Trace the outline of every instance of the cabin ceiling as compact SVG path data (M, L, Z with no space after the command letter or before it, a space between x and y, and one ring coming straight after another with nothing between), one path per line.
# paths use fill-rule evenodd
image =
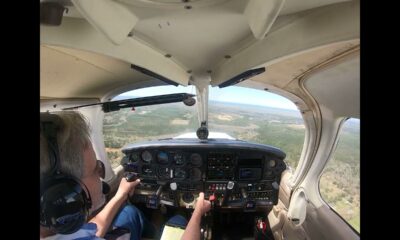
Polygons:
M360 118L360 60L359 55L352 56L350 55L345 60L340 62L333 67L322 69L308 78L305 82L305 86L318 102L322 111L330 111L337 116L341 117L345 117L349 116L353 117Z
M180 0L74 0L59 2L69 9L64 14L61 26L41 25L41 98L98 98L132 89L166 84L132 69L131 64L142 67L182 85L187 85L191 75L208 73L211 77L211 85L215 86L247 70L262 66L266 67L266 72L249 80L283 89L292 81L303 73L336 56L349 51L359 51L359 1L327 0L273 0L269 1L247 0L192 0L186 3Z
M40 68L41 80L40 91L42 97L51 98L99 98L112 89L118 88L133 81L137 83L150 81L152 78L132 69L129 63L113 58L86 51L46 45L41 45L40 50Z

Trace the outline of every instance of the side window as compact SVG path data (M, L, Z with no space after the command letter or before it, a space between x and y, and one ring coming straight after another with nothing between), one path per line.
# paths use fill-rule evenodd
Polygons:
M319 185L321 196L326 202L332 208L356 230L360 232L360 123L359 119L352 118L346 121L342 127L339 137L337 147L333 155L327 164L320 179Z

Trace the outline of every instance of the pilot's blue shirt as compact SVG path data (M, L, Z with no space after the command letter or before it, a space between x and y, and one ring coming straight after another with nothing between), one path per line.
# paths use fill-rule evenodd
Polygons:
M100 238L96 236L97 229L97 225L94 223L87 223L82 226L78 231L71 234L63 235L65 234L58 234L44 238L44 240L72 240L70 239L77 240L103 240L103 238ZM126 234L117 239L130 239L130 234Z
M126 239L131 240L138 240L141 238L143 231L147 233L146 235L149 235L149 233L153 233L155 230L151 223L147 220L141 211L132 205L125 205L118 214L112 225L114 230L107 233L105 239L109 237L113 239L124 240ZM94 223L86 223L76 232L68 235L58 234L44 238L44 240L72 240L70 239L79 240L95 240L103 239L96 236L97 229L97 225Z

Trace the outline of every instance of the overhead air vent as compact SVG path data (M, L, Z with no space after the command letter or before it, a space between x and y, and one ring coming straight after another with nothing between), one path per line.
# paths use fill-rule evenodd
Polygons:
M252 69L244 72L218 85L220 89L221 88L227 87L233 85L234 85L252 77L262 73L265 72L265 67L261 67L263 68Z

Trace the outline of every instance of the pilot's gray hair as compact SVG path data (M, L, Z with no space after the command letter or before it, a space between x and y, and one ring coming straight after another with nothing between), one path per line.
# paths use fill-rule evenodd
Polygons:
M59 152L59 163L60 169L63 174L71 175L79 179L83 177L84 152L86 148L88 148L91 143L90 138L90 128L84 116L78 112L74 111L65 111L61 112L52 112L52 114L56 114L62 119L62 126L57 135L57 140ZM48 143L41 131L40 136L40 173L41 178L50 171L52 164L49 159Z

